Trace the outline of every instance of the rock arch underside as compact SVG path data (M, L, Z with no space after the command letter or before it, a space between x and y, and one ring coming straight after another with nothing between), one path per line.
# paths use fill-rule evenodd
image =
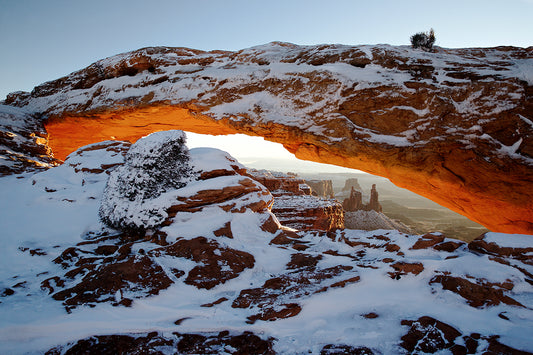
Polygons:
M353 47L337 45L303 46L276 42L235 52L223 51L208 52L184 48L150 47L104 59L68 76L35 87L31 93L17 92L8 95L4 104L23 108L39 117L48 134L48 143L57 158L61 159L80 146L108 139L135 140L153 131L177 129L212 135L242 133L281 143L298 158L358 169L388 178L397 185L408 189L462 214L494 231L533 234L533 48L441 49L429 53L402 47L383 45Z

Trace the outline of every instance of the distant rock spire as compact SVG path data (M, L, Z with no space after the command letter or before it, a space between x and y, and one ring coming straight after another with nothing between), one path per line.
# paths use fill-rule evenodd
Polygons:
M363 208L362 198L362 194L359 190L358 192L353 186L351 188L350 197L344 200L343 203L343 208L345 211L349 211L351 212L355 211L360 210Z
M370 196L370 200L368 204L362 204L362 192L358 191L352 186L351 188L350 197L343 201L343 209L348 212L352 212L360 210L369 211L373 210L378 212L382 212L382 206L380 205L378 197L379 197L375 184L373 184L371 190Z
M373 184L371 189L370 198L369 204L365 206L365 210L373 210L378 212L382 212L382 206L380 205L378 197L379 197L376 187L376 184Z

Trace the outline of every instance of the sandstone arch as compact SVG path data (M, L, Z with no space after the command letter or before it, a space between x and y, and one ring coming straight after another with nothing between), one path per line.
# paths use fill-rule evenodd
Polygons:
M438 50L434 53L418 52L407 47L375 46L300 46L284 43L272 43L236 52L205 52L191 49L161 47L147 48L105 59L70 75L38 86L30 93L19 92L8 95L5 104L26 108L41 115L49 135L49 144L60 159L80 145L111 138L134 140L154 130L177 128L199 133L216 134L242 133L259 136L282 144L299 158L354 168L389 178L394 183L429 198L482 224L494 231L533 234L533 49L502 47L487 49Z

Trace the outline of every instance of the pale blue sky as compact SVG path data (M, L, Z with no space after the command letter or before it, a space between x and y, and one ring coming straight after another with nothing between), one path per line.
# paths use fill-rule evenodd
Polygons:
M445 47L461 47L511 45L527 47L533 45L533 0L451 0L447 1L417 0L272 0L268 1L244 0L119 0L0 0L0 100L9 92L20 90L29 91L36 85L48 80L52 80L84 67L101 58L147 46L182 46L203 49L223 49L234 50L274 41L285 41L300 44L336 43L351 44L366 44L387 43L395 45L409 44L409 35L434 27L438 45Z

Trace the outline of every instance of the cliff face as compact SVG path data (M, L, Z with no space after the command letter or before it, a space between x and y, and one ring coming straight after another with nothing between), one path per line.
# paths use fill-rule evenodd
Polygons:
M382 45L353 47L336 45L300 46L284 43L273 43L236 52L205 52L183 48L151 47L105 59L68 76L38 86L30 93L9 94L5 103L43 114L54 154L61 158L83 144L113 138L133 141L152 131L177 128L200 133L218 134L241 133L260 136L282 144L299 158L355 168L388 178L397 185L427 197L480 223L495 231L533 234L533 100L533 49L502 47L487 49L437 49L435 53L425 53L408 48Z
M45 169L58 165L60 162L51 157L51 150L47 143L47 135L43 125L43 122L32 116L30 112L10 106L0 105L0 176L2 176L36 170Z
M335 194L333 188L332 181L330 180L320 180L315 179L311 180L305 180L305 183L310 186L312 190L312 194L313 194L320 197L325 197L329 198L334 196Z
M268 188L268 189L274 197L274 202L272 207L272 211L276 216L281 224L288 227L304 231L311 230L332 231L345 228L343 206L335 199L320 198L310 195L309 187L302 178L292 175L286 175L282 173L266 171L249 170L248 175Z

